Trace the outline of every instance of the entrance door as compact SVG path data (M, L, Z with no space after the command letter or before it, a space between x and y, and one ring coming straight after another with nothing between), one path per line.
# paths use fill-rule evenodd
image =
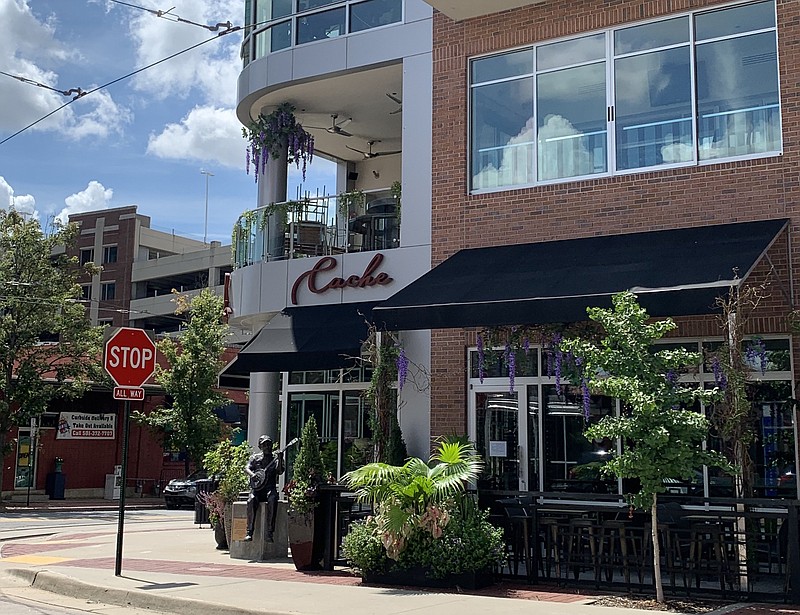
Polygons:
M16 464L14 485L15 489L28 488L35 488L33 481L35 474L36 460L35 449L32 434L32 430L29 428L20 427L18 431L18 438L16 450Z
M512 393L507 389L474 386L472 393L471 423L473 431L471 438L476 444L478 453L482 456L485 462L484 472L479 481L479 488L505 490L523 490L536 489L537 485L529 486L527 429L520 429L520 425L527 426L525 403L519 386Z

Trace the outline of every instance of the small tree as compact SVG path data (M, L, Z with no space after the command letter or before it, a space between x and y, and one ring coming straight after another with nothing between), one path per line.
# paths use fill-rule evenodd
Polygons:
M79 272L77 258L67 257L62 247L73 245L77 232L77 226L58 227L52 235L45 235L36 219L27 220L14 209L0 212L0 460L9 448L6 436L13 427L27 425L30 419L43 413L52 399L60 397L76 397L82 395L89 381L102 382L106 380L101 363L102 327L91 327L76 279ZM90 274L97 269L90 265L83 269ZM0 485L2 485L2 466L0 466Z
M177 313L190 312L186 330L176 339L166 338L158 343L158 350L167 358L168 368L156 367L155 379L172 399L170 407L160 407L149 414L135 413L134 419L169 433L169 441L186 452L185 470L188 475L190 463L200 464L205 454L219 441L221 433L220 420L213 411L227 402L226 396L216 389L218 374L223 366L222 359L228 327L223 321L223 299L207 288L191 299L176 293Z
M320 450L316 420L312 415L303 427L300 438L301 442L299 451L293 466L293 477L285 489L288 498L289 508L294 512L300 514L311 512L316 506L316 490L318 486L326 481L326 474Z
M223 507L235 501L241 492L247 489L249 484L248 477L244 470L252 452L250 445L246 442L234 446L230 439L226 438L208 451L203 458L203 465L209 473L219 477L219 485L214 493Z
M709 424L703 415L685 408L699 401L710 403L719 397L718 389L707 390L681 383L677 375L700 363L702 356L682 348L655 351L652 344L677 327L672 319L650 322L645 310L639 306L635 295L627 291L613 296L613 309L591 308L587 310L590 319L602 325L604 338L598 343L579 338L564 339L560 345L561 350L574 355L580 379L592 390L622 400L623 412L621 416L606 416L585 432L589 439L622 439L622 453L610 459L602 468L602 472L624 479L639 479L640 491L627 495L631 505L651 512L654 574L657 601L664 602L660 570L658 541L657 496L666 491L665 481L669 479L690 480L703 465L730 467L720 454L703 450L702 445L708 434Z

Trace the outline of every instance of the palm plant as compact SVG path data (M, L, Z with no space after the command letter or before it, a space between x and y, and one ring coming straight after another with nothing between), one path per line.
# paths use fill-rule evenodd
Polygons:
M417 529L426 532L436 538L440 537L451 516L451 508L459 494L463 493L468 483L475 480L483 469L483 462L470 442L444 439L439 442L436 450L428 463L419 458L410 458L403 466L395 466L383 463L371 463L346 474L342 479L345 484L356 489L358 501L372 503L378 530L383 536L383 543L390 558L395 559L404 548L407 540Z

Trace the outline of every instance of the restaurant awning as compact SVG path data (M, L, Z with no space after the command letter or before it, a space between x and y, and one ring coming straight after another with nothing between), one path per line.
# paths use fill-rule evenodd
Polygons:
M360 356L362 344L369 334L369 322L375 302L367 302L285 308L283 312L274 316L237 355L221 374L221 382L233 383L232 377L249 377L250 372L267 372L298 371L341 368L353 364L355 358Z
M611 307L611 295L624 290L635 291L641 304L652 316L673 316L706 314L715 311L717 298L746 278L789 222L785 219L772 220L542 242L461 250L375 308L373 322L390 330L406 330L586 321L586 307Z

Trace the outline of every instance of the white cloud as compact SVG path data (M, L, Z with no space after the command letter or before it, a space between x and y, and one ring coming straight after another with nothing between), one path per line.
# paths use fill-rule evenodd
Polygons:
M30 214L37 219L41 218L39 213L35 208L35 198L31 195L15 195L15 192L11 185L6 181L4 177L0 176L0 209L6 210L12 207L21 213Z
M191 93L199 93L207 105L226 106L235 104L235 85L240 69L239 50L242 38L241 32L223 36L165 62L136 76L133 83L135 88L160 99L172 96L187 97ZM140 11L130 19L130 35L136 47L137 66L148 65L216 36L214 32L184 23L177 23L167 18L158 18L148 12ZM208 0L201 2L194 0L172 0L172 14L196 23L211 25L229 21L235 25L241 25L243 14L242 0ZM163 9L158 0L147 0L143 5L154 10Z
M59 90L68 90L78 84L61 84L55 68L66 61L79 61L79 52L69 50L57 37L57 20L53 17L41 20L34 15L27 0L0 0L0 21L3 25L3 35L0 39L0 70ZM59 93L5 76L0 76L3 81L0 90L0 130L11 132L21 129L61 107L71 99ZM33 126L33 130L53 130L75 138L90 136L107 136L108 132L99 129L98 123L108 116L111 106L119 114L116 126L129 120L130 112L113 102L109 94L100 92L80 99L80 105L72 104ZM91 110L81 115L80 108Z
M242 137L242 128L232 109L209 107L196 107L178 124L168 124L160 134L150 136L147 153L166 159L187 159L208 162L213 162L230 167L244 167L246 141Z
M124 125L129 124L133 118L132 113L126 108L116 103L106 91L98 91L91 96L91 103L95 105L92 111L76 117L74 123L66 128L66 132L72 137L78 139L86 137L94 137L105 138L113 134L122 134ZM84 101L89 102L87 98L81 98L74 104L83 105Z
M88 184L86 189L82 191L65 198L66 207L56 216L56 220L64 224L68 222L69 215L73 214L106 209L110 208L110 202L113 195L113 189L107 189L99 182L92 180Z

